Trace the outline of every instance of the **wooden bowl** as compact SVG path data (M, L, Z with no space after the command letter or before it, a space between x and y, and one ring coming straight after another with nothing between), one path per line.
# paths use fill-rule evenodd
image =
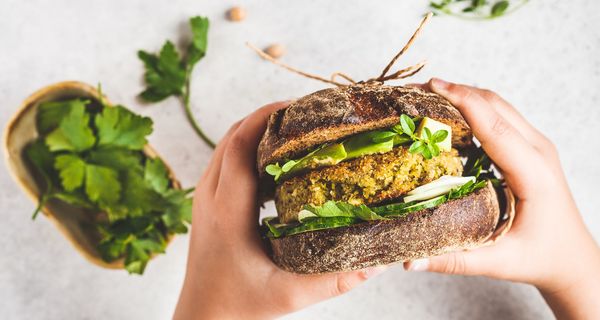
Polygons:
M84 83L72 81L58 83L42 88L27 98L9 122L4 133L4 148L7 166L16 182L35 203L39 201L40 193L37 175L31 171L31 167L27 164L23 156L24 149L27 145L38 137L35 121L38 106L43 102L68 99L81 97L99 100L100 94L94 87ZM52 199L42 208L42 212L86 259L95 264L104 268L119 269L124 269L124 258L109 262L104 262L96 248L100 237L95 227L95 219L101 213L78 208L58 200ZM169 166L165 162L173 188L180 189L180 185ZM160 157L150 145L146 145L143 150L144 154L151 158ZM173 235L165 235L168 243ZM32 210L36 206L32 204ZM108 101L105 97L104 101Z

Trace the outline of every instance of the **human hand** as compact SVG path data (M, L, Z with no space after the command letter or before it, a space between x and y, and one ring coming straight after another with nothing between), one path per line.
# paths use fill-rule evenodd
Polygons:
M176 319L204 319L219 318L267 319L289 313L320 301L345 293L367 279L383 271L384 267L336 274L312 275L299 275L280 270L268 257L262 243L258 230L259 205L257 199L256 151L260 139L265 129L268 117L275 110L285 107L287 103L275 103L263 107L232 126L217 147L210 163L196 188L193 206L193 224L191 234L186 276L174 317Z
M555 146L543 135L526 121L510 104L493 92L463 85L452 84L438 79L434 79L418 87L441 94L457 107L471 127L475 136L481 143L483 148L503 174L507 184L517 198L516 215L512 229L500 240L492 246L405 263L406 270L439 272L453 274L478 275L533 284L539 289L559 318L590 318L600 319L600 310L597 306L597 299L600 295L600 250L585 226L568 187Z

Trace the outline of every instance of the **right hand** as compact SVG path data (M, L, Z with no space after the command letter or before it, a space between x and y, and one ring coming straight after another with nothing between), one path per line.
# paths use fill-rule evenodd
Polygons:
M429 271L453 274L478 275L533 284L539 289L558 318L573 318L600 319L600 308L597 304L600 293L600 250L585 226L568 187L555 146L543 135L531 125L507 102L491 91L450 83L437 79L431 79L428 83L417 86L444 96L461 112L485 151L503 174L507 184L517 198L516 215L512 229L494 245L470 251L458 252L405 263L405 269L415 271Z

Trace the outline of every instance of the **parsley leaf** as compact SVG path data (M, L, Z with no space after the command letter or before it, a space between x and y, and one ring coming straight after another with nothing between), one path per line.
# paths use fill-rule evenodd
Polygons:
M145 137L152 132L152 122L149 118L136 115L130 111L121 106L103 108L102 112L95 117L95 124L98 131L98 146L116 146L133 150L141 150L147 142Z
M102 147L89 151L86 161L89 163L111 168L119 171L122 170L136 170L141 171L141 166L143 154L141 152L117 147Z
M85 106L88 102L86 100L77 99L69 101L52 101L44 102L39 105L36 117L36 126L39 134L47 134L58 127L62 119L69 114L75 105L81 105Z
M192 114L190 102L190 89L191 75L195 64L201 60L206 54L209 24L209 20L204 17L197 16L190 19L189 21L192 34L192 40L187 47L186 53L182 58L171 41L166 41L162 48L158 54L153 54L142 50L138 51L138 58L144 63L145 69L144 78L147 86L145 90L140 93L140 97L147 102L159 102L171 96L180 97L183 104L187 119L192 126L198 136L209 146L214 149L215 143L205 134L196 121Z
M83 183L86 170L86 164L81 158L76 155L72 154L64 154L62 155L58 155L55 160L55 167L59 172L63 188L67 191L72 191L80 187Z
M118 179L118 175L116 171L110 168L96 165L89 164L85 166L85 190L87 195L91 201L104 204L114 203L119 200L121 188L121 185Z
M183 233L187 232L187 224L191 223L192 215L191 216L192 208L192 198L188 197L188 194L194 189L182 190L178 190L170 189L165 195L166 199L168 202L167 208L161 218L168 230L175 233Z
M132 171L127 171L123 173L123 189L122 198L119 204L107 208L109 214L109 218L112 220L120 219L126 217L142 216L153 211L161 211L165 209L165 200L149 185L145 181L142 172Z
M94 146L96 139L91 128L89 126L89 115L86 111L86 105L80 100L73 100L70 104L70 110L68 114L61 119L58 127L49 133L46 137L45 141L48 146L50 151L75 151L79 152L84 151ZM45 123L44 128L52 121L41 121Z
M167 41L163 46L158 55L154 55L144 51L139 51L138 56L144 63L146 70L144 76L145 81L148 87L140 94L142 99L149 102L156 102L161 101L172 95L181 95L186 81L186 67L180 60L179 54L172 42Z
M205 56L207 47L209 22L208 18L197 16L190 19L190 25L193 36L187 52L187 61L189 68L190 68L203 58Z
M146 161L144 173L144 179L153 187L156 192L163 193L166 191L169 183L167 169L162 160L158 158L150 159Z

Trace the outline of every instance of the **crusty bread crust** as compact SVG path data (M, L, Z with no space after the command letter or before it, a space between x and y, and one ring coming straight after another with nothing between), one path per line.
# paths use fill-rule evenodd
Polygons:
M260 176L264 176L266 165L294 157L317 145L337 140L356 133L389 127L397 123L401 114L420 117L425 116L450 125L452 129L453 147L460 149L472 144L472 132L460 112L444 98L434 93L426 92L418 88L397 86L375 85L357 85L353 86L331 88L318 91L298 99L287 107L272 114L269 119L267 129L260 142L257 155L257 163Z
M270 240L274 262L283 269L297 273L322 273L355 270L373 266L443 254L448 252L474 248L482 245L493 233L498 223L500 212L497 194L489 182L486 187L462 198L450 201L434 208L411 213L407 217L384 221L366 222L352 226L308 232Z

